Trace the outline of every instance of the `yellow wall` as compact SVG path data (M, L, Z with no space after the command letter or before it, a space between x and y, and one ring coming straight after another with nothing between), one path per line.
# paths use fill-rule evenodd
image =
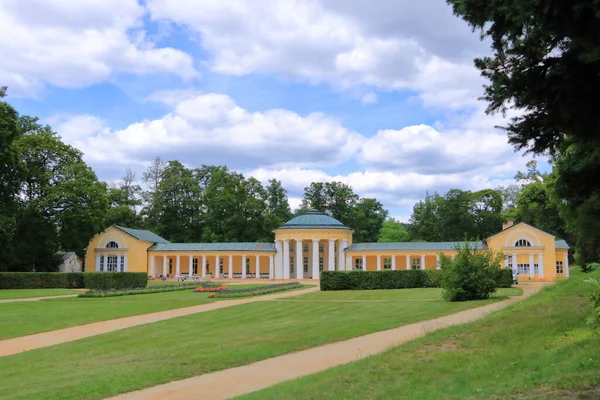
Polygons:
M315 239L326 240L330 239L341 240L348 240L348 246L352 244L352 231L347 229L280 229L274 231L275 235L275 240L289 240L291 241L296 239L309 240Z
M85 268L86 272L92 272L96 270L96 255L119 255L123 254L127 255L127 272L147 272L148 270L146 251L153 243L138 240L131 236L112 226L92 238L88 246L85 259L86 263ZM119 249L109 249L105 248L106 244L111 241L116 241L119 245Z

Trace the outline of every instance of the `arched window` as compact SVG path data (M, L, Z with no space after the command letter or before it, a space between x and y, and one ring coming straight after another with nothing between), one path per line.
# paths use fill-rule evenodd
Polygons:
M119 248L119 247L118 243L114 241L111 241L106 244L106 248Z
M527 240L525 239L520 239L515 243L515 247L531 247L531 243Z

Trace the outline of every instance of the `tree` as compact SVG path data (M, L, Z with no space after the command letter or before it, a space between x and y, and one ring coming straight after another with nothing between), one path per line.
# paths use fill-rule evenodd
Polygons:
M443 241L443 236L439 216L439 204L443 201L441 196L435 192L432 196L427 192L425 199L416 203L413 208L413 212L410 219L410 235L414 240L435 241Z
M406 242L410 241L410 234L402 224L398 221L393 218L389 218L383 222L379 235L378 242Z
M491 236L500 231L502 224L502 210L503 206L502 195L498 190L485 189L471 194L471 213L473 217L474 229L477 238L482 240Z
M329 215L345 224L351 224L353 216L352 211L357 204L360 198L355 194L350 186L340 182L314 182L304 189L304 197L302 203L302 208L312 208Z
M375 199L367 198L361 198L352 211L352 221L350 225L354 230L354 239L358 242L377 242L384 222L388 215L388 211L384 209L383 204Z
M135 183L136 173L130 169L126 169L125 174L119 183L107 189L107 195L110 208L107 213L105 223L106 226L115 224L128 227L138 228L143 226L143 220L141 215L137 212L142 203L142 196L143 194L141 186Z

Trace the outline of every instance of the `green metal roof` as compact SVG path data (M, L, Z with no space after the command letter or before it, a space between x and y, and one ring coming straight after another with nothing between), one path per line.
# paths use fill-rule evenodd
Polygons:
M558 249L569 249L570 247L565 240L556 240L555 243L555 248Z
M442 250L455 250L457 246L461 246L464 242L390 242L386 243L354 243L345 250L348 251L374 251L397 250L433 251ZM482 242L468 242L470 246L479 249L487 249L487 245Z
M117 228L139 240L156 243L170 243L169 241L147 230L142 230L122 227L117 225L113 225Z
M153 251L234 251L239 252L243 251L254 252L276 252L275 243L242 242L232 242L230 243L157 243L148 250Z
M344 229L348 230L352 229L343 224L339 221L316 210L309 210L306 214L293 218L277 229Z

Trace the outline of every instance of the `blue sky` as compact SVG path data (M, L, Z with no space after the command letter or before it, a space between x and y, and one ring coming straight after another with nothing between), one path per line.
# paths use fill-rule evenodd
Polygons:
M329 0L183 0L176 2L164 0L80 0L5 0L0 6L0 52L5 60L0 67L0 85L9 85L9 101L23 114L35 115L51 125L67 142L81 149L101 180L117 181L129 167L141 173L157 155L166 160L177 159L192 167L207 164L223 164L264 181L274 177L281 180L288 190L292 206L298 205L304 187L314 181L338 180L350 184L359 195L379 198L396 218L407 219L414 203L428 192L444 192L451 188L474 190L510 184L516 171L522 170L529 157L514 153L504 134L493 127L504 122L501 116L484 115L485 104L477 101L484 82L473 66L473 57L489 54L488 46L441 1Z

